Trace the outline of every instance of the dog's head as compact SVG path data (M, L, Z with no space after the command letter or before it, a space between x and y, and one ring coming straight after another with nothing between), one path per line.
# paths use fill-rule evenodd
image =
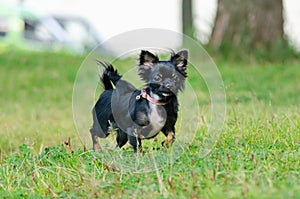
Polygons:
M181 50L175 54L173 53L168 61L160 61L158 57L148 51L142 50L140 56L138 69L140 77L144 80L155 94L166 97L167 96L176 95L178 91L184 89L184 81L187 76L186 70L187 66L188 52L187 50Z

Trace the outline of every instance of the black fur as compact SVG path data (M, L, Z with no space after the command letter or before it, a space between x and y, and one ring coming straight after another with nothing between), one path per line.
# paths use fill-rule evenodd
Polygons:
M175 54L172 54L170 60L166 61L160 61L158 57L147 51L142 50L140 54L138 70L140 76L146 83L145 91L152 98L156 99L157 103L153 103L141 97L141 91L137 89L127 81L121 79L122 76L115 70L111 64L103 62L97 62L105 67L101 80L104 86L104 91L100 96L93 109L93 125L90 131L92 138L94 150L100 149L97 137L104 138L108 136L110 127L117 131L117 146L121 148L128 140L136 153L139 146L141 150L141 140L145 138L154 138L161 130L167 138L162 144L164 146L171 144L175 139L175 126L178 114L178 101L176 96L179 91L184 89L184 81L187 76L186 70L187 64L188 53L185 49Z

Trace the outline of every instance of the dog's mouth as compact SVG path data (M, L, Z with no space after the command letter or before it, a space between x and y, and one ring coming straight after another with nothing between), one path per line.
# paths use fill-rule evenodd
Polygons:
M173 94L172 90L171 90L167 88L161 88L160 91L161 95L162 95L166 97L172 95L173 95Z
M166 97L172 95L172 92L162 92L162 95Z
M176 95L177 91L177 89L173 87L169 87L169 88L163 85L155 84L150 84L150 87L153 92L154 93L159 96L162 97L168 97L174 95Z
M170 91L165 91L159 90L153 93L155 93L158 97L159 95L161 99L162 98L168 97L173 95L174 93Z

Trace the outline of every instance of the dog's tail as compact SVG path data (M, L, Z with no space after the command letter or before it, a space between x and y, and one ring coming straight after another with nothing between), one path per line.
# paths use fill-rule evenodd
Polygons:
M102 75L101 80L104 86L104 89L107 90L113 89L113 85L116 86L118 82L121 78L122 77L118 72L111 64L107 62L97 61L98 64L102 65L105 69Z

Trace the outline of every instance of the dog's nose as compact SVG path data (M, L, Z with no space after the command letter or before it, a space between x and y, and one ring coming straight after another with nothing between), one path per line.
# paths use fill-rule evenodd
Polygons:
M164 86L168 89L170 89L172 87L171 83L168 83Z

